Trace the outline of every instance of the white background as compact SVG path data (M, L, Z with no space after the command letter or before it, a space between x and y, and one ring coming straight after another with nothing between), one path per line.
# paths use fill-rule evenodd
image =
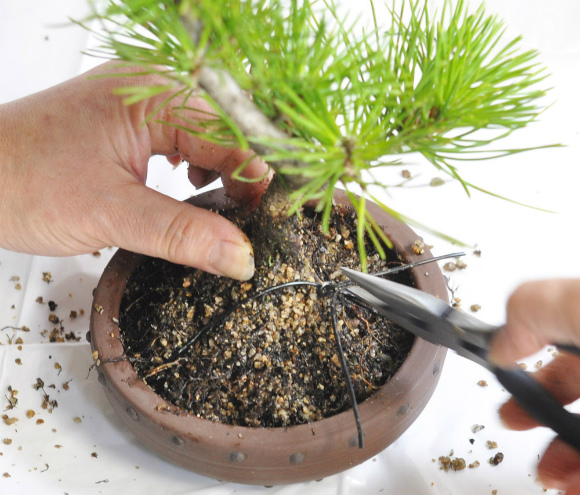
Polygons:
M495 411L508 396L485 370L449 354L436 394L415 424L391 447L365 464L322 481L293 486L266 488L220 483L174 467L143 448L113 414L90 367L91 355L83 336L87 332L92 290L113 250L104 250L99 258L91 255L60 259L26 256L0 250L0 327L28 325L30 333L7 329L0 331L0 409L7 407L8 386L18 391L18 408L1 413L20 418L13 426L0 423L0 439L12 438L10 446L0 442L0 474L9 473L10 478L0 477L0 493L89 494L109 493L220 494L240 493L295 494L484 494L542 494L544 489L534 481L536 463L552 434L542 429L521 434L504 430ZM488 9L506 20L509 34L524 34L523 47L541 50L541 60L552 74L547 84L554 87L545 103L554 103L535 124L513 136L505 146L531 146L562 142L566 147L527 153L492 162L467 164L460 170L469 181L515 200L557 212L552 214L518 206L480 194L467 198L459 186L451 183L439 188L390 189L386 198L396 210L481 249L481 258L468 249L466 270L449 275L465 310L475 303L483 307L477 316L491 323L502 323L508 294L522 281L547 277L580 277L579 242L580 129L578 84L580 73L579 1L489 0ZM68 24L67 17L81 18L87 7L80 0L0 0L0 103L22 97L72 77L98 62L80 54L92 41L86 31ZM152 159L149 185L182 200L195 192L186 182L185 167L172 171L162 158ZM48 343L41 331L54 327L48 321L49 308L36 302L38 296L55 301L66 330L83 337L78 343ZM457 472L444 472L432 460L453 451L469 463L479 459L481 467ZM54 388L45 389L60 405L51 413L41 409L42 394L32 388L38 376ZM435 173L418 160L406 166L417 179L416 184L428 184ZM506 460L494 468L486 462L495 452L485 448L486 439L496 441ZM425 240L437 255L458 249L426 234ZM548 350L525 361L532 369L537 359L549 360ZM84 309L85 315L74 320L68 318L70 311ZM471 428L474 423L486 425L484 430L474 435ZM53 283L43 282L42 273L51 271ZM28 408L37 411L33 419L26 418ZM20 336L24 341L21 351L14 342ZM486 388L476 385L482 379L490 384ZM352 10L360 9L360 2L352 2ZM62 388L70 379L68 391Z

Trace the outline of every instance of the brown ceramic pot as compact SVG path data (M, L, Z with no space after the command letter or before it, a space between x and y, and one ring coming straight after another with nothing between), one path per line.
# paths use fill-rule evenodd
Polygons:
M151 390L137 375L129 362L122 359L124 352L119 336L118 320L121 300L127 279L145 257L119 249L105 269L95 293L90 325L90 339L94 357L98 357L98 378L112 406L130 430L148 447L169 461L203 475L220 480L267 486L317 480L348 469L374 456L395 441L416 419L428 402L437 384L446 353L444 348L416 339L407 359L393 377L369 399L359 405L365 440L365 447L359 450L355 423L351 409L318 422L285 428L258 428L230 426L195 417L170 404ZM411 248L418 237L413 231L370 203L369 208L404 260L410 262L430 257L430 251L418 255ZM438 266L434 264L412 269L413 277L417 287L448 301L446 287ZM220 189L191 199L192 203L206 208L227 205L228 201ZM349 204L343 193L337 193L337 203Z

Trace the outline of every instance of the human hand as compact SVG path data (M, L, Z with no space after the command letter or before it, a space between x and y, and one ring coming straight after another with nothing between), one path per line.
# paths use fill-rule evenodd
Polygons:
M156 123L142 124L149 113L168 97L169 92L127 107L121 97L111 94L114 88L155 82L155 76L88 78L116 71L114 64L106 63L85 74L42 92L0 106L0 246L14 251L53 256L66 256L92 252L107 246L116 246L242 280L250 278L254 272L253 252L249 240L231 223L218 215L172 199L145 186L149 157L155 154L165 155L174 165L183 159L190 163L189 179L198 188L221 175L228 194L240 202L255 204L267 186L267 181L248 183L232 180L230 174L253 153L212 145L174 127ZM255 178L263 175L268 167L256 157L244 170L244 176ZM179 124L183 122L166 107L157 118ZM200 99L190 99L187 106L209 111L208 103ZM174 107L182 104L177 98Z
M562 344L570 344L580 348L580 280L562 279L558 280L531 282L520 286L510 297L507 307L507 323L493 340L490 351L490 359L500 366L509 366L518 360L542 349L545 345L557 343ZM538 466L538 476L545 486L565 491L567 495L580 495L580 453L557 437L546 450ZM577 357L564 353L556 355L554 360L535 373L534 377L552 393L562 404L570 404L580 397L580 362ZM539 425L511 398L507 403L500 408L500 415L507 427L519 431L527 430Z

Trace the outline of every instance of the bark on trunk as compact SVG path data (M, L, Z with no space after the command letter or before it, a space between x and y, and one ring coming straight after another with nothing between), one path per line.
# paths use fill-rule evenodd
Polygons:
M257 208L253 213L251 219L251 230L249 234L253 244L256 266L268 263L270 259L275 259L278 253L283 261L300 265L299 255L300 241L299 234L299 219L296 215L288 216L287 212L289 205L288 191L284 184L275 176Z
M284 175L283 183L276 175L253 215L251 228L257 263L265 262L279 251L285 259L296 260L298 252L296 248L298 219L286 215L290 204L289 191L297 190L309 181L300 174ZM236 124L250 143L250 147L260 156L271 155L272 149L263 144L252 142L252 138L268 138L279 141L288 140L290 136L280 129L265 116L227 71L201 66L197 74L198 84ZM202 27L201 22L184 16L181 20L196 45ZM304 168L306 164L298 160L290 160L282 162L268 162L277 172L281 167ZM292 150L291 146L287 144L287 149Z

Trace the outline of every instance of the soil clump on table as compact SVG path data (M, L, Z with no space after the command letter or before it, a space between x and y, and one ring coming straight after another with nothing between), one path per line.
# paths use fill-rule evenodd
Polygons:
M298 262L288 264L278 253L256 262L256 275L248 282L235 281L157 259L147 258L128 280L121 307L120 318L121 337L127 357L140 377L159 395L172 404L194 415L222 423L256 427L281 427L312 422L334 415L351 407L332 324L332 311L336 310L337 327L358 402L364 401L393 375L407 356L413 341L412 335L341 294L333 310L333 286L300 285L263 292L269 288L290 282L333 283L345 282L339 267L360 268L357 244L356 214L351 209L336 207L331 216L329 233L323 233L319 214L305 212L298 220ZM381 260L372 243L367 242L369 273L403 264L394 251L387 251L387 260ZM411 284L410 274L402 272L396 280ZM192 345L192 340L203 328L203 332ZM251 224L245 228L251 239Z

